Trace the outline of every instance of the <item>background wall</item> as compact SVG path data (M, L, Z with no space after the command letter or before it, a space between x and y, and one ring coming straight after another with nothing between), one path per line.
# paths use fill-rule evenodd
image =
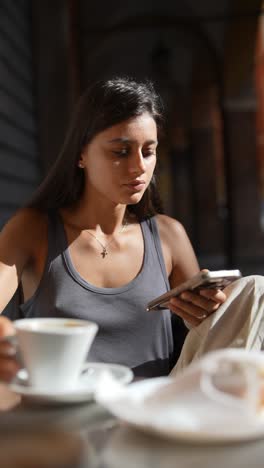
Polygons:
M0 7L0 227L4 224L11 214L26 201L38 184L41 178L38 145L38 125L36 111L35 90L31 26L31 2L26 0L18 1L0 0Z

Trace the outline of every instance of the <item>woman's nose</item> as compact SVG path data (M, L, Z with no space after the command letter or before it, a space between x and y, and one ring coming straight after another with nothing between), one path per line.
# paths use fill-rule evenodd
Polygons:
M141 173L145 172L145 163L144 158L140 150L137 152L136 152L132 155L130 163L130 171L134 173Z

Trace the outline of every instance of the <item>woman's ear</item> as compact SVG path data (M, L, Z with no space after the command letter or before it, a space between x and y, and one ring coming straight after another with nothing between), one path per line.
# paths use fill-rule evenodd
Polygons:
M78 164L77 164L79 168L83 169L84 168L84 164L82 159L79 159Z
M83 155L81 152L77 165L77 166L82 169L84 168L84 164Z

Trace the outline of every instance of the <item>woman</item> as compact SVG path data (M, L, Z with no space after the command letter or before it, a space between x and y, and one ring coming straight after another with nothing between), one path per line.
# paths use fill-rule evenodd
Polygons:
M146 312L146 303L197 273L199 266L186 232L179 222L161 213L154 175L158 142L162 119L159 99L150 83L137 83L130 79L118 78L104 82L99 82L90 87L80 100L73 122L60 155L50 173L29 205L17 213L5 226L0 237L0 311L4 309L20 285L24 298L19 310L21 317L58 316L76 317L96 321L99 325L99 332L89 355L91 360L126 364L132 368L137 376L154 376L168 374L173 364L172 357L177 341L173 343L170 311ZM188 292L181 298L171 299L170 310L192 327L200 324L226 300L225 294L217 289L196 294ZM0 378L7 380L12 378L18 366L13 357L15 351L9 343L3 341L0 346ZM12 324L6 317L0 317L0 337L13 332Z

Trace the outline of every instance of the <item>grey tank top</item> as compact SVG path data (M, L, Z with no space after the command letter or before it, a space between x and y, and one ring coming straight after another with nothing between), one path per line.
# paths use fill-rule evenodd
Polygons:
M149 377L169 374L171 357L173 352L173 340L171 324L171 314L169 310L154 312L146 312L146 304L155 297L167 291L169 287L155 217L140 223L144 240L144 257L142 267L137 276L129 283L117 288L102 288L94 286L83 279L75 269L71 260L66 235L62 221L58 214L49 214L48 241L48 253L44 272L38 288L35 293L30 299L20 306L20 317L66 317L91 320L96 322L99 326L99 330L88 356L89 361L123 364L132 368L136 376Z

